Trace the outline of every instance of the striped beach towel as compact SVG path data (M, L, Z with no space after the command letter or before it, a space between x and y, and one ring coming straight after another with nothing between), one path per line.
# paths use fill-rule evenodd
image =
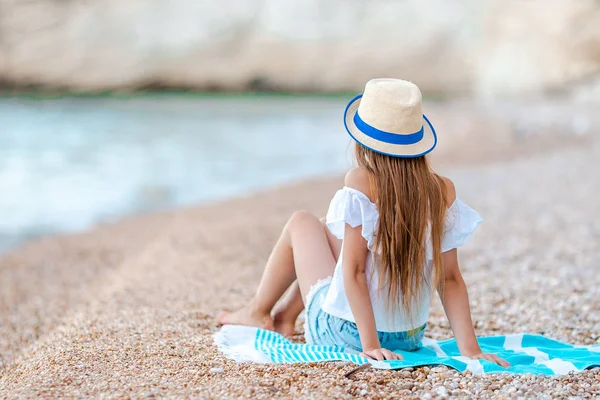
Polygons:
M424 338L423 347L413 352L400 352L405 360L383 361L373 361L362 357L341 347L331 346L319 346L293 343L276 332L251 327L227 325L217 332L214 339L217 346L227 357L239 362L282 363L301 363L333 361L347 361L357 364L370 363L372 368L385 369L397 369L429 365L444 365L462 372L468 370L475 374L507 372L519 374L552 375L563 375L573 371L580 371L600 365L600 344L589 346L575 346L538 335L526 334L517 334L483 337L477 338L483 352L496 354L509 362L511 366L507 369L485 360L473 360L460 355L455 339L440 341Z

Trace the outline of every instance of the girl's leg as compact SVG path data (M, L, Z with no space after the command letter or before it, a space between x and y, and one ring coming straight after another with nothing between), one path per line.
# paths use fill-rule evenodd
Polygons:
M289 336L293 335L295 327L295 323L298 316L304 308L304 303L301 295L299 286L297 281L295 281L281 301L276 305L273 314L274 330L285 336Z
M273 321L270 315L272 308L297 277L301 294L304 300L310 287L320 279L332 275L335 265L335 260L328 242L327 236L319 219L307 212L301 211L293 214L284 229L268 261L256 294L247 306L235 312L230 313L224 312L217 317L218 322L222 324L235 324L262 327L268 329L274 329Z
M299 286L297 280L290 288L284 298L276 306L273 316L274 326L275 330L285 336L291 336L294 332L296 319L304 308ZM320 220L327 238L332 254L336 262L340 254L342 241L334 236L325 225L325 218L321 218Z

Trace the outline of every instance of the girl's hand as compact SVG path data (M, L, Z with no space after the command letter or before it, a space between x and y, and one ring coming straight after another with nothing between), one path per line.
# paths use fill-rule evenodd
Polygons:
M484 353L480 353L473 355L469 356L469 358L476 359L484 359L491 362L495 363L505 368L511 367L509 363L503 359L499 357L494 354Z
M402 356L391 351L383 348L377 348L373 349L365 349L360 355L367 358L380 361L387 360L403 360Z

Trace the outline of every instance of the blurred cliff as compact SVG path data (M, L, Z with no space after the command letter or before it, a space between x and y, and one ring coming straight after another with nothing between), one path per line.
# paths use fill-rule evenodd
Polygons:
M79 91L115 90L145 87L170 87L209 90L355 91L361 89L367 79L377 76L405 77L419 84L425 92L439 94L472 94L485 97L566 93L585 98L600 98L600 1L594 0L427 0L371 0L224 0L220 1L176 0L92 0L82 1L50 0L0 0L0 80L5 85L25 86L36 85Z

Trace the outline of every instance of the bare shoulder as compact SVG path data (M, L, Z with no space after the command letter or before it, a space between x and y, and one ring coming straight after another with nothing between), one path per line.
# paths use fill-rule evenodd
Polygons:
M456 189L454 184L451 179L450 179L446 177L440 176L445 185L445 191L447 200L447 204L449 208L454 202L456 198Z
M354 168L347 173L345 177L345 186L361 191L363 193L373 201L371 190L368 173L364 169L360 168Z

